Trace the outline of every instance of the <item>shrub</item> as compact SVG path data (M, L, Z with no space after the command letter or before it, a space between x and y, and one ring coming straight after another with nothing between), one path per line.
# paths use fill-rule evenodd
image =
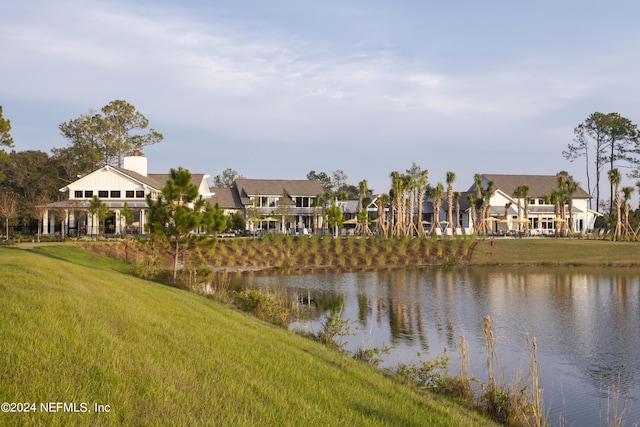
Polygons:
M419 386L435 391L442 391L450 377L448 366L450 359L446 354L446 347L442 356L438 356L433 359L426 361L420 360L420 353L418 353L419 362L411 365L401 364L398 366L397 373L406 380Z
M374 366L378 366L383 361L382 356L390 354L390 351L397 347L396 345L387 346L384 342L382 348L374 347L376 348L370 348L360 347L354 352L353 357L354 359L363 361Z
M342 319L342 307L338 310L333 310L325 319L320 330L315 335L316 340L326 345L342 350L346 342L344 341L346 336L355 335L355 333L350 329L354 322L349 319Z
M283 327L288 327L293 318L293 311L287 307L285 298L278 298L271 295L267 295L254 290L249 291L234 292L236 306L243 310L251 313L261 319Z

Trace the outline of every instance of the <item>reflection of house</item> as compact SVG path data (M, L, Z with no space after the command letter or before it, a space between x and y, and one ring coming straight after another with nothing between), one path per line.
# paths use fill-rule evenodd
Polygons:
M107 234L123 234L127 233L138 234L144 232L145 219L148 208L146 201L146 196L158 197L168 178L169 174L147 174L147 159L139 155L124 158L124 167L105 166L60 189L61 192L68 193L68 200L51 204L43 219L43 235L62 231L67 235L98 235L98 223L96 217L88 214L88 209L91 199L96 195L111 211L105 223ZM208 175L192 174L192 181L198 186L200 194L204 197L211 196L207 181ZM121 215L125 202L134 215L134 219L126 224Z
M598 214L588 208L588 203L591 196L581 188L573 195L572 212L570 219L568 203L566 207L566 217L562 218L556 216L555 206L546 201L546 197L558 188L558 177L554 175L515 175L483 174L482 188L486 188L489 181L493 181L496 191L490 201L490 210L489 215L496 220L491 222L491 229L495 231L500 230L506 231L519 229L518 222L524 221L525 214L524 209L525 201L514 196L516 188L524 185L528 186L528 215L529 229L533 235L540 234L545 234L555 230L559 223L573 220L573 228L575 232L585 232L594 228L595 220ZM470 188L469 193L475 193L475 185ZM518 206L520 206L520 212L518 215ZM509 208L504 207L510 203Z

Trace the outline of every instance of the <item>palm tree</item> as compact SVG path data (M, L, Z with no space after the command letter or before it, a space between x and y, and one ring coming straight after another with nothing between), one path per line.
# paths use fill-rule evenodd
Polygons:
M569 176L566 171L562 171L557 174L557 200L559 208L559 216L564 221L560 221L560 232L564 235L566 235L566 203L569 199L567 188L567 183Z
M104 232L104 223L110 211L108 206L103 202L96 196L94 195L91 200L87 209L88 213L92 216L92 218L98 222L98 230L96 235L96 239L100 234L101 228ZM61 234L64 234L64 229L63 229Z
M615 201L617 213L616 222L616 228L614 234L614 240L619 240L621 232L622 225L621 218L621 206L622 202L620 194L619 187L621 180L621 174L617 168L612 168L608 173L608 177L611 185L615 187Z
M428 193L432 200L434 213L433 225L432 230L436 230L439 226L439 213L442 205L444 193L444 187L442 183L438 182L435 187L429 187Z
M508 220L509 216L508 211L511 206L512 206L512 202L507 202L504 207L505 207L504 215L507 226L507 230L508 228L508 224L509 224Z
M470 208L470 213L469 217L474 224L474 232L478 234L479 231L477 223L476 199L476 195L474 194L469 193L468 195L467 193L467 198Z
M404 191L409 193L409 205L405 217L405 235L412 235L415 228L414 219L415 197L415 191L417 183L412 175L408 174L403 175L403 185Z
M475 211L476 215L474 219L476 226L477 234L487 230L486 229L482 216L483 214L483 210L484 200L482 192L482 188L483 176L480 174L474 174L474 184L476 191L474 204L476 208ZM482 203L479 202L482 201Z
M573 177L569 176L566 184L566 188L568 196L569 206L569 224L570 228L569 230L572 235L574 232L573 209L573 198L574 194L578 191L580 187L580 183L574 180Z
M318 234L318 220L319 214L318 210L326 205L327 199L326 200L327 193L323 193L316 196L313 201L311 205L313 208L314 213L312 225L314 233Z
M460 204L461 192L457 191L455 192L454 193L454 198L456 209L455 208L456 216L456 228L461 228L460 213Z
M378 233L386 237L389 237L389 231L388 226L389 224L387 215L388 217L389 208L390 198L388 194L383 193L379 195L377 200L378 220Z
M487 188L481 191L482 195L483 202L482 207L482 218L481 218L485 232L487 231L486 223L486 219L489 217L491 205L490 202L491 197L495 194L496 189L494 181L488 181Z
M561 216L560 201L562 198L560 191L558 189L554 189L546 198L548 203L554 205L555 220L554 224L554 228L555 236L558 237L561 228L560 224Z
M629 218L630 210L630 206L629 202L632 194L634 190L634 187L628 186L622 188L624 198L623 202L624 208L623 233L626 238L629 233L630 227Z
M368 198L369 192L367 180L366 179L359 182L359 192L358 215L358 219L362 218L364 222L362 224L359 220L356 229L365 234L368 229L367 223L368 221L366 210L365 201Z
M453 184L456 180L456 176L454 172L449 171L446 173L447 193L447 206L448 204L447 219L448 223L447 228L453 228L453 204L454 200L453 189Z
M417 215L418 227L418 233L420 236L424 235L423 218L423 207L425 191L425 188L427 184L428 174L428 170L423 170L420 174L417 183L417 197L418 211Z
M392 200L392 208L390 213L391 225L391 235L397 236L401 235L403 214L402 209L404 204L403 197L403 181L402 176L398 171L394 171L390 174L392 181L392 187L390 192L390 196ZM395 210L395 215L393 214Z
M517 198L517 206L518 226L520 229L521 209L521 202L525 201L524 202L525 206L525 219L526 217L525 226L525 231L528 227L527 203L529 188L527 185L521 185L516 187L514 191L513 196Z

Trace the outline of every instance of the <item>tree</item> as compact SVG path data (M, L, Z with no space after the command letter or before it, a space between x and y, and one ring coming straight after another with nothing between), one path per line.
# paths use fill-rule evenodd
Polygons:
M121 230L125 230L123 232L123 236L126 237L126 235L127 223L131 222L133 220L134 216L133 212L129 207L128 203L125 201L122 209L120 212L120 226Z
M404 228L406 236L413 235L414 230L417 230L414 223L415 196L415 192L417 184L415 179L411 174L406 174L402 176L403 180L403 188L406 194L408 192L408 205L405 214L405 218L404 220L405 226Z
M10 219L16 215L17 211L17 201L15 195L9 191L3 190L0 194L0 217L4 218L5 226L5 235L7 240L9 240L9 223Z
M389 209L390 201L391 200L389 194L383 193L378 196L377 201L378 221L378 233L386 237L390 237L390 231L389 224L388 215L391 209Z
M457 191L453 192L453 196L455 203L455 210L456 224L456 228L461 228L461 219L460 212L461 208L460 204L461 192Z
M482 188L483 178L481 174L476 173L474 176L474 185L476 192L475 196L468 199L475 212L474 225L478 234L486 232L486 228L483 219L483 211L484 199L482 193Z
M634 187L630 186L622 187L623 199L623 206L624 206L622 226L622 232L625 238L627 237L632 230L629 219L630 217L630 206L629 202L634 191Z
M390 217L391 223L390 233L394 236L400 236L404 234L404 220L405 192L403 175L396 171L392 171L390 175L392 182L392 187L389 193L392 202Z
M333 187L336 192L342 189L343 187L347 186L347 181L348 177L345 172L339 169L332 173L332 181Z
M518 227L520 227L521 220L522 216L521 211L521 204L524 200L525 207L524 211L525 215L525 231L528 230L528 210L526 207L528 203L528 199L529 187L526 185L521 185L516 187L514 191L513 196L517 198L518 222Z
M69 140L70 145L63 148L52 148L52 154L65 172L67 182L74 182L79 176L83 176L113 162L115 154L110 148L108 137L101 116L90 109L88 112L59 126L62 136Z
M447 193L447 204L448 208L447 213L447 219L448 223L447 228L452 228L452 230L454 226L453 217L453 209L454 195L453 184L456 180L456 176L454 172L449 171L446 173Z
M69 140L70 146L65 148L52 150L55 156L65 161L63 163L69 177L74 180L80 175L84 175L110 163L122 168L124 156L141 151L143 147L161 142L163 135L151 128L144 134L133 132L146 129L149 123L147 118L136 110L134 106L122 100L115 100L103 107L100 114L91 110L77 118L59 125L62 136Z
M110 211L109 207L96 196L94 195L90 201L89 206L87 210L92 217L97 220L98 224L98 231L96 235L99 236L101 231L105 232L105 221L108 216ZM64 230L62 229L60 234L64 234Z
M571 161L581 157L585 157L587 169L587 183L590 192L589 162L595 165L595 172L596 210L600 209L600 176L603 168L608 162L610 170L614 169L619 162L624 166L635 167L637 173L640 162L634 155L638 153L638 135L637 126L628 119L617 113L605 113L595 112L588 117L585 121L574 129L575 139L576 144L569 144L567 150L563 151L563 156ZM613 205L613 183L610 188L610 211ZM588 159L590 154L593 159Z
M167 244L173 259L172 285L177 285L177 273L179 260L184 249L197 238L206 240L211 244L216 241L206 234L215 232L224 230L226 223L222 210L213 207L199 195L197 185L192 182L192 175L188 170L181 168L175 169L170 169L169 177L159 197L154 200L151 195L147 195L147 203L149 207L148 221L146 227L154 241ZM200 236L193 234L198 230L208 233Z
M0 104L0 146L13 147L13 140L10 134L11 126L9 119L3 119L3 108Z
M32 212L33 217L38 221L37 230L37 242L41 242L41 236L42 224L45 215L48 211L49 207L48 208L49 200L46 196L42 195L38 197L38 198L34 204Z
M359 182L358 186L359 190L358 217L358 223L356 227L356 231L360 231L365 235L369 229L368 226L368 215L366 210L367 206L370 201L370 195L371 191L369 190L367 181L366 179Z
M333 191L333 184L331 178L324 172L317 173L313 170L306 175L308 180L314 180L319 182L324 190L326 196L332 195Z
M432 230L434 231L440 227L439 218L439 213L442 205L444 194L444 188L443 183L439 182L433 187L430 186L427 191L432 200L434 213L433 214L433 225Z
M245 230L246 226L246 220L244 215L239 211L234 211L227 219L227 230Z
M481 196L482 202L481 207L481 221L483 229L486 234L487 230L487 220L489 217L491 206L490 202L491 198L495 193L496 189L494 181L488 181L486 189L481 189Z
M330 207L324 207L324 213L326 217L327 222L330 229L334 229L336 230L342 226L343 220L343 214L342 210L336 203L335 198L331 203Z
M235 180L240 179L245 179L245 177L235 170L230 168L228 168L223 171L221 175L216 175L214 178L214 187L221 188L229 188L233 186Z
M421 170L418 177L417 182L417 200L418 210L417 214L418 228L418 233L420 236L424 235L423 218L423 210L424 198L427 185L428 181L428 170Z
M4 175L2 182L3 187L12 191L17 200L17 211L16 215L17 223L22 225L22 232L27 233L33 220L33 208L41 197L45 197L49 200L54 201L60 198L62 194L57 190L62 186L62 182L59 178L59 172L53 159L43 152L34 150L18 151L12 150L9 154L0 149L0 175Z
M566 190L568 195L569 207L569 231L572 235L574 233L573 208L573 197L576 192L580 189L580 183L574 180L573 176L568 176L566 183Z
M163 135L151 128L146 134L132 134L132 131L146 129L149 124L148 119L134 108L134 106L123 100L116 100L111 102L102 108L102 112L104 116L104 125L109 136L110 144L116 152L118 157L118 166L122 168L124 155L132 154L136 151L140 151L143 147L161 142L163 138Z
M559 223L559 230L562 235L565 236L567 235L567 221L566 206L569 201L570 197L568 190L568 183L569 175L566 171L562 171L557 174L557 179L558 185L555 193L556 199L558 206L558 215L557 215Z
M620 240L621 234L622 225L621 210L622 201L620 193L619 188L621 181L621 175L618 169L614 168L608 172L608 177L611 185L615 187L615 193L616 217L616 227L614 233L614 240Z

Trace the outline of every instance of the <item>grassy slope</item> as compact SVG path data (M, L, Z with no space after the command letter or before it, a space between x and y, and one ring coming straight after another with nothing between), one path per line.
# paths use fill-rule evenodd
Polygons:
M479 240L473 250L471 261L471 265L526 264L557 265L629 266L640 266L640 245L636 242L617 242L597 240L556 239L548 238L546 239L499 239ZM493 241L495 246L490 246Z
M105 425L323 425L492 425L480 417L445 400L414 391L360 363L330 351L316 343L199 296L123 275L129 266L99 256L62 247L43 247L34 251L0 248L0 346L0 402L88 402L90 410L97 403L110 405L110 413L0 413L0 424Z

